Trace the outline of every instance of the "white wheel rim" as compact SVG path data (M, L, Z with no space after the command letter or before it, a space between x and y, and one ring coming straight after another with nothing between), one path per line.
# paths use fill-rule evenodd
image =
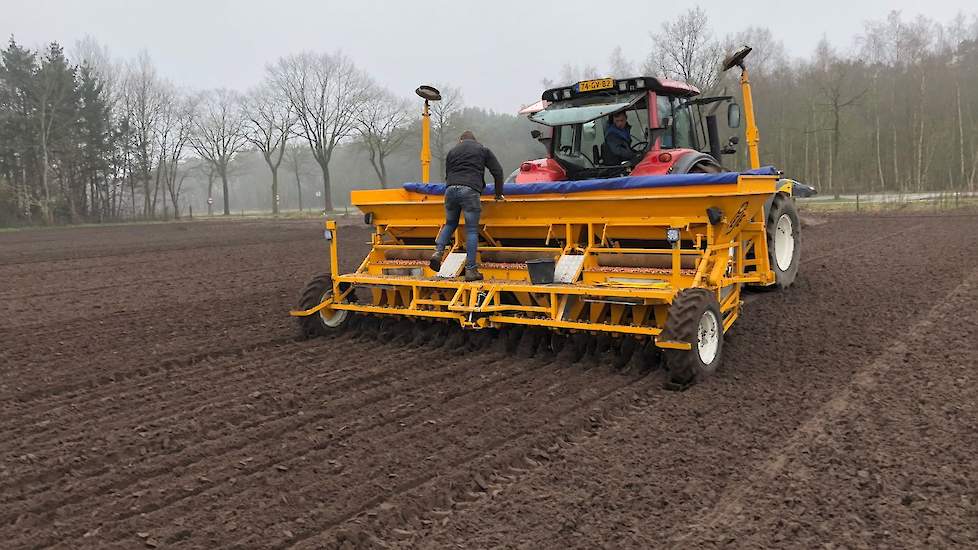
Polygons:
M332 328L336 328L344 322L349 312L346 310L334 310L327 307L319 311L319 315L325 326ZM333 294L331 290L324 293L321 298L320 303L328 298Z
M794 244L792 221L788 214L782 214L779 219L776 226L774 242L776 263L781 271L786 271L790 268L794 253Z
M701 362L705 365L711 365L716 358L719 349L720 333L718 320L712 310L708 310L703 313L698 326L697 335L697 349Z

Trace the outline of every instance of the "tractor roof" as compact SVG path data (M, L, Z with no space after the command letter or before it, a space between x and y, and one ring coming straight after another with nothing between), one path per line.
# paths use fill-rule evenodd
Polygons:
M694 96L699 94L700 90L694 86L680 81L648 76L635 77L619 79L608 78L582 81L572 85L548 89L542 94L541 99L550 102L567 100L584 96L596 96L604 94L631 91L648 90L672 95L685 96Z

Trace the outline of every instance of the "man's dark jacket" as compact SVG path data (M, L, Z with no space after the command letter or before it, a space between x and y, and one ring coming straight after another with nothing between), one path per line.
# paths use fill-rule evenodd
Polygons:
M449 151L446 160L446 185L464 185L476 190L481 194L485 187L484 177L485 169L489 170L495 181L495 195L502 196L504 178L502 168L494 154L486 147L471 139L465 139Z
M633 161L637 154L631 149L631 143L630 126L626 125L625 129L619 129L610 124L605 135L605 149L603 152L603 163L607 165L617 165L624 161Z

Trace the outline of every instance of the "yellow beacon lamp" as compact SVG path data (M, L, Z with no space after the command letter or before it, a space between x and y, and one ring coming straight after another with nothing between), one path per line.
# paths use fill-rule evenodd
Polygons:
M431 160L430 139L430 124L429 101L439 101L442 99L439 91L434 87L425 85L421 85L416 90L416 94L424 99L424 109L422 115L422 144L420 156L422 171L422 183L428 183L430 179L430 164Z

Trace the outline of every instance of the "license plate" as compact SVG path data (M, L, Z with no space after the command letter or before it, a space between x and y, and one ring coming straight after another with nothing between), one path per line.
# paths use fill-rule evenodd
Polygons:
M614 88L614 79L607 78L605 79L599 79L584 81L578 83L578 92L587 92Z

